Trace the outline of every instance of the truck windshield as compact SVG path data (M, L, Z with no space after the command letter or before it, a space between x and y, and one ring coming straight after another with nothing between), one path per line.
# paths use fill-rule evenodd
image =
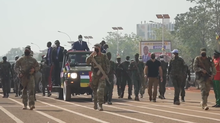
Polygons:
M87 52L81 52L83 53L79 53L69 54L69 58L68 56L69 60L70 66L88 66L86 63L86 58L91 54Z

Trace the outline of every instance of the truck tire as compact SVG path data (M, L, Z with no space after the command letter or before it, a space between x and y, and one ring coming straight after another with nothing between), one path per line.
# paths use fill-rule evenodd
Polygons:
M70 89L67 85L65 81L64 83L63 90L63 98L66 102L67 101L71 100L71 93Z
M63 89L61 88L58 93L58 99L63 99Z

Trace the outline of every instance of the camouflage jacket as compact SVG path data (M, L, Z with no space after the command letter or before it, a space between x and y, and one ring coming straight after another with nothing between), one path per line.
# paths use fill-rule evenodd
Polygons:
M101 56L94 56L94 58L96 61L102 68L106 75L107 73L107 76L110 70L110 62L106 55L104 54L99 55ZM98 71L99 71L98 67L97 69L96 66L92 61L93 55L92 57L91 55L87 57L86 60L87 64L91 64L92 65L91 69L93 73L93 76L96 76ZM102 76L101 72L100 75L97 76L101 77Z
M8 62L1 62L0 65L0 76L3 78L10 78L12 74L11 68L11 64Z
M202 70L206 70L209 75L210 73L214 76L216 73L216 69L214 64L211 60L210 62L210 59L206 58L207 59L201 59L203 58L199 56L195 58L194 61L193 66L193 70L197 73L202 72Z
M120 65L122 66L123 76L128 77L126 76L131 76L130 69L129 71L130 62L129 61L125 61Z
M174 57L176 58L171 59L169 64L168 73L170 75L180 75L184 74L184 64L185 64L183 59L179 57Z
M20 70L21 71L26 71L32 68L36 69L35 70L36 73L39 69L39 65L37 61L33 57L29 56L23 56L17 60L15 65L15 69L18 74Z
M129 70L130 69L132 71L132 75L138 76L143 74L144 72L144 63L140 61L136 62L136 61L132 62L131 62Z

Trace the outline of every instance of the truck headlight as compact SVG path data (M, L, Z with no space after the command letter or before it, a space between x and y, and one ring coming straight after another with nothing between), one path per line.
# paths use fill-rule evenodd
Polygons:
M77 73L68 73L68 78L76 79L77 77Z

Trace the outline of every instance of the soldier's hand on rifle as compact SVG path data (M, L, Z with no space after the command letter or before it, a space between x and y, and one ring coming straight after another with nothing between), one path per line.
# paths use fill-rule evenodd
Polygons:
M29 71L32 73L36 72L35 71L35 69L33 68Z
M202 70L202 71L205 75L207 72L206 70Z
M93 56L97 55L96 54L96 52L94 51L90 54Z
M211 80L213 80L213 77L215 76L211 75L212 76L208 78Z

